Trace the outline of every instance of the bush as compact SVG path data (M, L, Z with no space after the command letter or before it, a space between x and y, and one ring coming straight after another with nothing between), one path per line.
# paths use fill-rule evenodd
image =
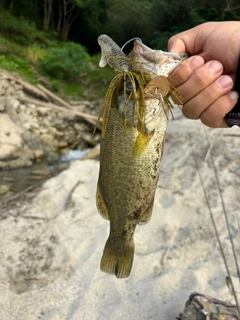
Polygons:
M89 56L85 48L79 44L70 42L66 44L61 48L49 48L47 54L41 59L40 64L41 69L48 75L54 78L61 80L72 81L76 81L78 77L85 73L89 71L90 69L88 62L89 60Z

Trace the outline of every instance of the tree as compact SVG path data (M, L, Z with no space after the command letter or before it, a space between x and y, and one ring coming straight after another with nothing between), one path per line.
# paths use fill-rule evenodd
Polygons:
M225 6L223 10L223 19L235 19L239 20L240 18L240 6L239 1L233 0L225 0Z
M46 32L49 28L52 12L52 8L53 0L44 0L44 22L43 27Z

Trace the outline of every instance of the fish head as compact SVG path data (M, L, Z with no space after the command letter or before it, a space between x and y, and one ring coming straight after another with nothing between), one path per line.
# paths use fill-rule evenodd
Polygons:
M137 64L139 68L153 72L160 75L168 76L170 73L179 63L187 58L188 54L184 53L184 54L177 53L165 52L161 50L154 50L150 48L138 40L134 40L134 46L132 50L128 56L134 61L134 64Z

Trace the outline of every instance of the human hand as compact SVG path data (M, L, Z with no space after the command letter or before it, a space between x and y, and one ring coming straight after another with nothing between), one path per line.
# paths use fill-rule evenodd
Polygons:
M169 51L182 53L187 52L191 55L196 55L182 62L169 76L169 81L178 89L184 100L183 109L183 114L190 119L196 119L200 118L205 125L212 127L227 127L225 116L233 108L237 101L238 95L235 91L231 91L236 74L239 57L240 45L239 47L240 33L240 22L212 22L206 23L172 37L169 41Z

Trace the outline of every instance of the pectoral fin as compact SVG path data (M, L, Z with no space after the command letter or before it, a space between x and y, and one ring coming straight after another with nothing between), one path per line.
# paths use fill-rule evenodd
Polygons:
M141 156L144 152L147 147L147 146L153 135L155 130L154 130L150 132L140 132L135 142L133 150L133 156Z
M138 224L142 225L140 224L145 224L150 220L152 213L153 206L154 202L154 196L151 202L147 208L140 216L138 223Z
M97 208L99 212L103 218L109 220L108 210L104 200L101 193L100 188L98 183L97 187L96 196L96 202Z

